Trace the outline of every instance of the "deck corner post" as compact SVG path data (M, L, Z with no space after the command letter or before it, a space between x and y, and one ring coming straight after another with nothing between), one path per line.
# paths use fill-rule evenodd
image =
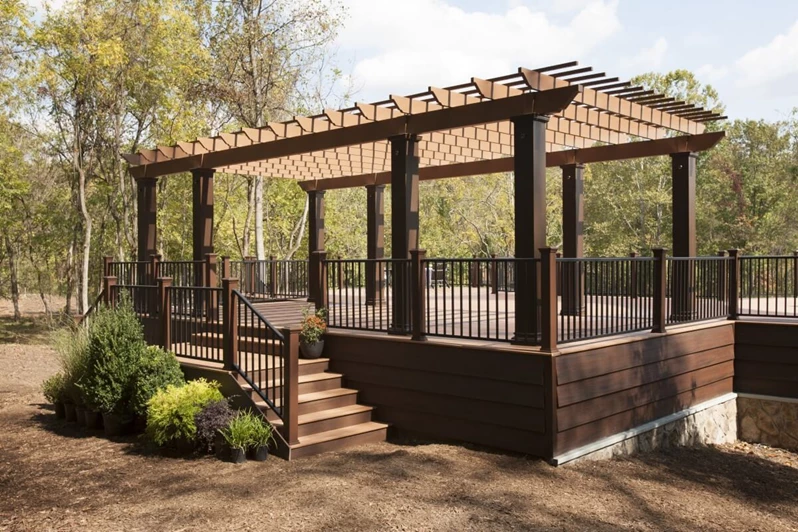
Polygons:
M256 271L256 267L255 258L251 256L244 257L244 262L242 266L242 274L244 281L242 289L244 293L249 294L255 293L256 279L255 275Z
M316 310L326 309L328 304L327 268L326 255L326 251L314 251L312 255L315 264L314 273L317 275L312 284L315 288L315 296L314 301Z
M161 340L160 344L165 350L169 350L171 346L171 323L172 319L171 310L171 292L172 278L168 277L160 277L156 280L158 289L158 312L160 320L161 330Z
M226 278L222 280L222 292L223 320L222 328L223 334L223 357L224 369L227 371L233 371L238 363L238 309L235 300L235 292L238 288L238 279Z
M728 250L729 258L729 271L728 275L729 289L729 306L728 319L736 321L739 317L739 305L740 283L740 261L739 250L735 249Z
M541 298L542 302L541 313L541 351L552 353L557 351L557 287L556 264L556 248L547 247L540 248L541 278Z
M655 259L654 266L653 307L652 316L652 333L664 333L666 330L666 287L667 282L666 251L664 248L654 248L652 251Z
M298 402L299 346L299 334L300 330L297 326L290 328L282 328L280 332L284 338L284 375L283 392L282 413L284 437L289 445L298 444Z
M103 277L106 277L111 276L111 264L113 261L113 257L111 256L107 256L107 255L103 257Z
M109 307L115 307L117 301L118 293L115 288L117 284L117 277L113 276L106 276L103 280L104 303Z
M276 259L274 255L269 255L269 294L271 298L276 298L278 291L277 285L278 281L277 270L277 263Z
M424 262L426 258L426 251L417 249L410 250L411 258L411 305L412 327L412 340L417 341L426 341L426 329L425 325L426 313L425 303L426 301L426 277L424 267Z
M141 284L151 285L153 286L157 285L157 280L159 276L159 265L161 258L161 256L157 254L151 254L149 258L147 277L146 282L142 282Z
M231 264L229 256L221 256L221 277L222 279L231 277Z

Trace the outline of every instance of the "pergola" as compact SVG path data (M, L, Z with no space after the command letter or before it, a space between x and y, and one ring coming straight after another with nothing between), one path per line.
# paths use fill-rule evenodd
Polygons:
M213 172L296 179L309 196L309 253L324 250L324 191L364 185L368 191L368 259L383 258L384 185L391 184L392 259L407 259L411 250L419 247L419 180L513 171L515 188L515 258L534 258L546 244L546 167L563 168L563 256L582 257L584 164L663 155L672 156L673 196L673 256L695 257L695 154L719 143L724 132L705 133L705 123L726 118L717 113L662 95L571 62L531 70L520 67L517 72L490 79L473 78L466 83L444 88L429 87L427 91L405 96L391 95L388 99L281 122L176 144L124 155L138 184L138 259L146 260L156 252L156 178L189 170L193 175L193 212L194 260L200 260L213 251ZM524 308L526 294L516 290L517 308Z

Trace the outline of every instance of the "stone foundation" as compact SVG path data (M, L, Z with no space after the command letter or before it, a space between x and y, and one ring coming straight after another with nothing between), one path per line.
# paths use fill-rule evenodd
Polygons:
M553 463L559 465L578 460L600 460L673 447L730 443L737 440L737 411L736 394L728 394L688 409L646 424L632 430L612 436L554 458Z
M738 435L741 440L768 445L798 452L798 399L782 398L744 394L740 394L737 401L738 415Z

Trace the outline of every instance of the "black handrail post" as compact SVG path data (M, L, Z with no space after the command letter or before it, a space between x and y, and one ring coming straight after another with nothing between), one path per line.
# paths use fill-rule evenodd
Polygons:
M270 295L272 298L276 298L278 294L278 279L277 262L275 256L271 255L269 258L269 275Z
M794 297L798 297L798 250L793 250L793 274L792 278L793 284L793 293Z
M728 251L730 257L729 266L729 312L728 319L735 320L739 318L739 305L740 263L739 250L735 249L732 249Z
M666 250L663 248L656 248L652 250L655 259L654 266L653 315L653 333L664 333L666 330L666 283L667 285Z
M312 255L315 266L314 271L316 275L316 279L314 279L315 292L314 301L316 310L326 309L328 305L327 274L326 251L314 251Z
M223 338L223 355L224 369L227 371L233 371L238 362L238 308L234 301L235 295L233 291L238 288L238 279L226 278L222 280L222 290L223 322L222 326Z
M637 267L637 263L636 259L638 255L636 252L631 252L629 256L631 260L630 261L630 287L631 291L630 295L631 299L637 299L638 295Z
M425 304L426 302L426 277L423 266L423 262L426 257L426 250L410 249L411 259L411 305L412 327L412 340L419 341L426 341L426 330L425 326L426 312Z
M159 314L161 329L161 346L166 350L171 349L171 293L170 289L172 284L172 278L164 277L159 277L157 281L159 300Z
M557 305L558 297L557 293L556 254L557 248L546 247L548 248L540 248L541 280L541 298L542 302L541 311L541 351L552 353L557 351Z
M722 259L719 260L718 275L717 298L721 302L726 298L728 287L726 258L727 252L723 250L719 250L717 255Z

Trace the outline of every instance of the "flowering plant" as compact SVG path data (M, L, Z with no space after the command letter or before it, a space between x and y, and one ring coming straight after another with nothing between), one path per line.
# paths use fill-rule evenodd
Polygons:
M315 312L311 312L310 308L303 309L303 319L301 323L300 340L308 344L314 344L320 341L327 328L326 318L328 313L323 307Z

